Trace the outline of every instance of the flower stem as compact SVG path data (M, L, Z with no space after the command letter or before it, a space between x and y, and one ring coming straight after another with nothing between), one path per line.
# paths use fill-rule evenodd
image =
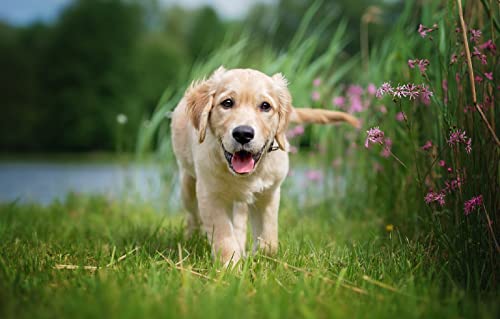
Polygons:
M398 104L401 112L403 113L404 117L404 121L407 127L411 145L412 146L415 164L416 169L417 173L417 181L420 187L423 188L423 183L424 181L422 180L418 164L417 157L417 153L415 145L413 138L412 130L412 126L406 114L406 113L403 112L401 99ZM421 190L423 193L422 189Z
M440 151L434 160L431 164L429 168L423 176L424 181L425 180L427 176L428 176L435 164L438 160L439 158L440 160L442 153L443 155L444 149L445 151L448 147L448 145L444 145L446 146L440 150Z
M477 103L477 98L474 78L474 74L471 57L470 51L468 43L466 26L464 20L462 6L462 0L457 0L458 7L463 39L465 50L469 76L471 87L473 102L474 106L479 113L483 121L486 125L497 145L500 146L500 142L494 131L482 110Z
M408 169L408 168L396 155L391 152L393 151L390 151L391 156L400 164L406 169Z
M486 217L489 230L495 244L496 249L499 254L500 252L500 247L495 237L494 231L493 230L491 226L492 223L488 213L487 212L486 208L483 202L483 208L485 212Z

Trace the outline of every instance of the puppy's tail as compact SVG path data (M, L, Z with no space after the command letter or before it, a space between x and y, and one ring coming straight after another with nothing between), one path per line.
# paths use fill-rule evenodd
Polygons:
M342 122L346 122L357 128L360 128L360 123L358 119L351 115L344 112L337 111L333 111L321 109L305 108L292 108L292 112L290 116L290 121L294 123L308 123L325 124Z

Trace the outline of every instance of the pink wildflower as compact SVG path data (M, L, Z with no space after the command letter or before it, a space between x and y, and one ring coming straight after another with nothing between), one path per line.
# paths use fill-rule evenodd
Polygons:
M472 54L472 56L478 58L484 66L485 65L487 64L487 56L481 52L480 52L478 48L474 46Z
M440 160L439 162L439 166L444 167L446 164L444 160Z
M370 143L377 144L383 144L384 142L384 132L379 129L379 127L376 127L369 129L367 132L368 135L365 142L365 147L368 148Z
M363 88L361 86L357 85L350 85L347 90L347 94L350 96L359 96L363 94Z
M493 81L493 72L486 72L485 71L484 76L491 81Z
M318 182L322 180L323 179L323 175L321 171L317 170L310 170L306 172L306 178L311 181L314 182Z
M424 201L428 204L429 204L433 202L439 202L437 203L441 206L444 206L445 202L445 194L443 193L436 193L432 190L428 192L424 198Z
M387 107L386 109L385 105L380 105L379 107L379 111L384 114L388 113L387 112Z
M378 90L377 89L376 96L377 98L381 98L386 94L393 94L393 89L390 83L388 82L384 82Z
M450 65L451 64L457 63L458 59L458 58L457 54L453 53L455 54L452 54L450 61Z
M429 140L420 148L425 151L426 151L432 148L433 144L431 140Z
M426 59L421 59L420 61L419 59L418 65L419 69L422 74L425 73L426 69L429 64L429 61Z
M471 29L470 31L471 35L470 40L472 42L477 43L482 34L481 30L479 30Z
M486 96L484 100L484 109L489 109L487 108L493 107L494 103L493 100L494 102L494 97Z
M376 96L379 98L387 94L393 95L393 98L404 98L408 97L410 100L414 100L421 95L422 102L427 105L430 103L430 98L433 94L424 84L416 85L412 83L402 85L398 85L395 89L390 84L386 82L377 90Z
M423 39L424 38L427 36L427 32L428 32L426 28L421 24L419 24L418 31Z
M437 29L437 24L434 24L432 28L425 27L424 25L420 24L419 23L418 32L422 38L424 38L428 35L427 34L432 32Z
M313 81L313 86L317 87L321 85L321 79L319 78L315 78Z
M447 104L448 102L448 83L446 79L445 78L442 82L442 87L444 95L444 103Z
M450 181L446 181L445 184L446 185L443 191L449 193L450 193L461 187L462 183L462 181L460 177L455 178L457 179L453 179Z
M482 195L480 195L475 197L474 197L464 203L464 213L466 216L468 215L474 210L479 207L483 204L483 199Z
M483 65L487 65L488 64L486 55L482 54L480 57L481 62Z
M291 129L286 133L287 137L291 139L304 134L304 128L302 125L298 125Z
M447 92L448 90L448 83L446 79L445 78L442 82L442 88L444 92Z
M477 75L475 77L475 82L478 82L476 83L481 84L483 80L483 78L481 76Z
M340 108L344 107L345 103L345 98L341 96L337 96L332 99L332 104L337 107L341 107Z
M391 152L390 148L386 147L384 147L381 152L380 155L385 158L386 158L390 157L391 153Z
M394 90L393 97L402 98L402 97L406 97L408 95L408 91L406 89L406 85L398 85Z
M373 96L374 95L375 95L377 90L376 86L372 83L370 83L367 88L367 90L368 94Z
M391 151L392 145L393 144L392 139L388 138L385 138L384 143L383 142L384 146L383 149L380 154L382 157L387 158L391 155Z
M467 138L466 133L466 132L460 129L458 129L456 130L451 132L449 137L448 142L450 145L451 146L456 145L460 143L465 143Z
M363 110L363 106L362 102L361 97L356 95L352 95L350 99L351 104L350 105L349 109L349 113L353 113L360 112Z
M406 117L405 113L403 112L398 112L396 115L396 120L400 122L404 121Z
M458 147L459 143L465 145L465 149L467 153L470 153L472 149L471 150L471 145L472 141L471 138L467 138L466 133L464 130L458 129L456 130L451 132L448 140L447 141L449 145L453 147L453 146Z
M466 143L465 149L466 153L470 154L472 150L472 149L471 145L472 141L470 137Z
M415 68L416 64L417 65L421 73L424 74L428 65L429 65L429 61L426 59L417 59L411 60L412 59L408 60L408 64L411 69Z
M420 85L419 84L420 94L421 94L420 97L421 100L424 105L429 105L430 103L430 97L434 96L433 95L433 91L432 93L424 84Z
M473 106L467 105L469 106L465 106L463 111L465 112L463 113L474 112L475 110L475 108Z
M496 54L496 46L491 39L486 42L478 46L481 50L485 50L489 51L494 57Z
M317 91L313 91L311 97L313 101L319 101L320 99L320 93Z
M403 87L406 88L407 91L406 91L409 98L409 100L414 100L419 96L420 92L419 87L411 83L408 84Z

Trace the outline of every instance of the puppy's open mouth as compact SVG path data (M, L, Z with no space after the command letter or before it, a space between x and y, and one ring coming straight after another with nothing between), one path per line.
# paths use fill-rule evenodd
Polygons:
M234 172L238 174L246 174L251 173L254 169L260 158L262 154L262 150L255 154L253 154L247 151L243 150L238 151L233 154L227 151L223 148L225 157L229 165Z

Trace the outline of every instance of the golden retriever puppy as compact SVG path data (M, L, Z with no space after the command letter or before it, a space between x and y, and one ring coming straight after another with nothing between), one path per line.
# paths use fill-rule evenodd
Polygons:
M181 189L183 203L188 212L187 223L188 234L199 228L207 235L211 243L213 255L224 263L236 262L245 255L247 220L251 220L255 250L260 249L267 253L274 253L278 247L278 213L280 198L280 186L287 175L289 163L287 151L288 145L285 133L289 122L331 123L345 121L355 126L359 126L357 119L345 113L314 109L296 109L292 107L292 100L285 78L280 74L269 76L253 69L239 69L227 70L220 66L208 79L193 83L172 114L172 135L173 149L180 169Z

